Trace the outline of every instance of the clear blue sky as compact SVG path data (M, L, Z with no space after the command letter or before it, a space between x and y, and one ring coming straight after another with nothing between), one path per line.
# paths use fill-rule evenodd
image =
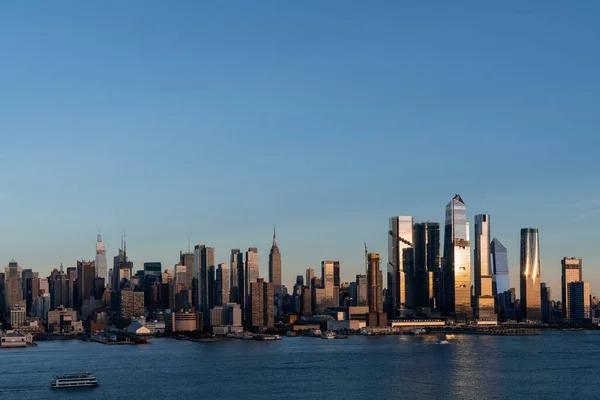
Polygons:
M363 269L363 241L387 260L387 218L394 215L413 215L416 221L443 221L445 205L456 192L465 199L471 224L476 213L491 213L492 231L508 248L513 285L517 285L520 227L540 228L542 279L551 285L558 300L561 256L584 257L584 279L591 281L594 294L599 294L600 164L598 160L600 115L599 2L515 1L492 4L479 2L321 1L283 2L118 1L88 2L12 1L0 5L0 259L4 264L14 257L20 264L46 274L63 261L67 267L81 258L93 259L97 228L103 233L110 258L117 253L122 228L127 231L129 255L136 265L156 260L171 268L189 241L215 246L218 262L227 262L230 247L259 247L261 274L266 276L272 226L276 223L286 286L309 266L318 267L322 259L340 259L344 281Z

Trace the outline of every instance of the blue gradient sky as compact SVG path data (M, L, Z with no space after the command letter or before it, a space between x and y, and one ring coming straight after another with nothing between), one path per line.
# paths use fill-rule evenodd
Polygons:
M363 241L387 260L387 217L412 214L416 221L443 221L445 205L456 192L466 201L471 225L475 213L488 212L492 217L492 233L508 247L513 286L518 284L519 228L530 226L540 228L542 279L552 286L558 300L561 256L584 257L584 279L591 281L594 294L600 287L598 228L600 221L599 134L600 4L596 2L513 2L485 5L480 2L386 2L318 1L288 2L108 1L100 2L3 2L0 13L0 259L5 264L11 259L45 274L62 262L73 266L78 258L93 259L97 228L103 233L109 257L116 254L122 229L127 230L129 255L138 267L145 261L159 261L171 268L189 241L215 246L218 262L227 262L230 247L259 247L262 276L266 274L273 222L277 224L278 240L283 257L284 283L290 286L295 275L325 259L340 259L344 281L363 270Z

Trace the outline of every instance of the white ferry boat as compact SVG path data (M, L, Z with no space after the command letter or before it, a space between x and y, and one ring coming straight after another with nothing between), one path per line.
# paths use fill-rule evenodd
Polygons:
M89 372L84 372L86 373L70 374L59 376L55 376L51 384L52 388L65 388L88 387L95 387L99 385L96 379L93 374Z

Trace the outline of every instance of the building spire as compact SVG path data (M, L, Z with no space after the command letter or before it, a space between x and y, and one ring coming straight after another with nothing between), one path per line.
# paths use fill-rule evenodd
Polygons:
M277 243L276 234L275 224L274 223L274 227L273 242L273 246L271 247L277 247Z
M60 272L63 273L64 272L63 268L63 264L61 261L60 268Z

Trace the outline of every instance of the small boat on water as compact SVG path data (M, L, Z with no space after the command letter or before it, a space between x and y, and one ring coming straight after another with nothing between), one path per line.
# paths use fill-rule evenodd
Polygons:
M60 376L55 376L51 384L52 388L66 388L89 387L94 387L98 386L98 382L93 374L89 372L84 373L68 374Z
M281 340L281 339L280 335L276 335L260 334L256 334L258 335L254 335L254 339L257 340L265 341L272 340Z
M442 340L438 343L441 344L449 344L449 341L445 340Z
M335 339L335 334L331 332L324 332L320 335L321 339Z

